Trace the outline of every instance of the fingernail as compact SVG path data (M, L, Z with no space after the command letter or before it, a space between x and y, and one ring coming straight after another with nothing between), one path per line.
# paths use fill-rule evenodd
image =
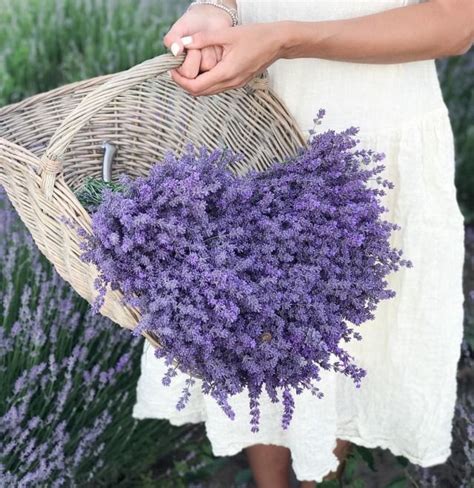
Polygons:
M178 43L174 42L171 46L171 48L170 48L173 55L176 56L178 54L180 47Z
M182 38L181 37L182 44L185 46L190 44L191 42L192 44L192 38L191 36L187 36Z
M166 72L170 80L171 79L172 80L173 79L171 74L170 70L167 70Z

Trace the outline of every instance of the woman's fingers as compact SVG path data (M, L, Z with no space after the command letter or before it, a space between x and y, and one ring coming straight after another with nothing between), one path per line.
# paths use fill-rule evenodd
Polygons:
M229 90L239 88L245 85L245 82L241 81L237 83L237 80L227 80L216 84L198 93L193 96L207 96L222 93Z
M186 36L181 39L182 44L188 49L203 49L203 48L217 45L222 46L229 43L233 38L233 34L237 28L235 26L211 31L202 31L194 33L192 36Z
M192 80L183 76L176 70L170 70L171 78L185 90L193 96L211 95L228 90L242 87L257 75L262 72L279 57L279 49L273 26L269 23L263 23L232 27L227 27L211 31L198 31L181 39L186 49L199 49L203 50L208 47L221 47L221 55L214 67L200 74ZM210 63L210 59L205 61Z
M202 54L201 50L197 49L191 49L186 51L186 56L184 61L181 66L177 69L178 73L187 78L195 78L199 73L200 67L202 64Z
M163 44L169 49L170 49L175 56L179 53L183 51L183 45L180 39L188 33L188 29L185 23L179 18L163 38Z
M209 71L216 65L218 61L216 56L216 52L213 46L204 48L200 51L201 53L201 63L200 68L201 72ZM180 70L180 74L182 74Z
M186 49L198 49L212 53L213 48L219 47L220 60L210 58L211 55L207 54L206 63L212 64L215 60L214 66L200 74L195 79L188 79L176 70L169 70L174 81L189 93L194 96L217 93L216 90L223 91L226 87L231 89L228 82L239 74L235 73L231 63L225 62L224 55L225 50L222 46L226 46L232 42L234 32L236 28L230 27L212 31L201 31L197 32L191 36L187 36L181 39Z
M193 79L197 77L200 72L208 71L214 68L218 61L216 57L216 50L212 47L208 47L201 50L197 49L191 49L187 50L185 59L182 65L176 69L179 74L186 78Z
M220 46L213 46L213 48L215 52L217 62L221 61L223 53L223 48Z
M226 69L222 69L222 63L218 63L212 70L204 72L194 79L189 79L182 76L174 69L170 70L171 75L174 81L192 95L197 96L203 91L212 87L226 80L227 76Z
M225 61L217 63L216 67L192 80L187 80L179 76L176 70L170 70L170 74L174 81L189 93L194 96L204 96L217 94L228 90L235 89L245 86L254 76L258 76L266 69L267 65L250 77L249 75L244 76L240 73L225 66L227 63Z

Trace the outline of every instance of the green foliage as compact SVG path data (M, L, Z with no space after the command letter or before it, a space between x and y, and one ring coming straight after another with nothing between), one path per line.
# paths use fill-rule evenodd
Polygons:
M402 467L406 467L409 463L408 459L407 459L403 456L395 456L395 457L397 461Z
M150 484L150 488L153 486L163 488L187 488L192 485L198 484L204 480L212 479L216 472L227 463L229 458L225 457L216 457L212 454L212 450L210 442L206 435L205 428L201 425L198 431L199 435L195 435L179 450L179 456L174 457L172 467L164 472L154 475L153 480L154 484Z
M362 459L366 462L371 471L377 471L374 464L374 459L373 455L372 450L362 446L357 446L357 451Z
M328 481L323 481L319 483L318 484L318 488L340 488L341 485L339 481L335 480L330 480ZM358 483L358 481L357 480L352 482L353 484L347 486L356 487L356 484L353 483ZM361 486L365 486L363 485L358 485Z
M407 488L409 487L408 480L405 478L398 478L394 480L387 485L386 488Z
M84 208L90 212L93 212L102 201L102 191L105 189L109 189L113 191L123 191L123 187L121 184L113 182L107 182L97 177L87 176L83 184L76 193L77 198Z
M238 487L243 485L244 487L248 483L253 479L253 475L251 469L249 468L245 468L240 470L236 473L234 480L235 485Z
M410 464L404 456L394 456L388 450L379 448L369 448L352 444L352 448L346 458L345 466L341 477L340 484L336 485L331 485L322 483L320 488L338 488L342 487L347 488L368 488L373 485L380 483L382 479L389 479L383 487L401 488L409 486L408 481L407 474L404 468Z
M165 49L162 39L185 2L181 0L171 2L164 0L145 1L138 0L0 0L0 98L0 105L16 102L36 93L43 92L68 83L92 77L124 70L138 63L163 53Z

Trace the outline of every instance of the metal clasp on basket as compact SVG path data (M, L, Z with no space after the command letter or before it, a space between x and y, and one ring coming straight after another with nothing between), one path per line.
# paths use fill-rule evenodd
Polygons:
M111 182L112 164L117 149L115 145L108 141L104 141L101 146L101 147L105 149L104 153L103 162L103 170L102 175L104 182Z

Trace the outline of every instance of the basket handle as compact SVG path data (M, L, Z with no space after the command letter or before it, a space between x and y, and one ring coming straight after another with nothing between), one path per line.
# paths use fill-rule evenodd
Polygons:
M47 200L51 200L57 175L63 171L62 159L70 143L77 132L97 113L119 94L134 86L148 79L164 73L169 70L180 67L185 58L184 52L177 56L166 53L147 60L113 76L103 84L88 94L63 121L53 134L46 150L40 159L40 166L39 173L41 181L41 189ZM264 89L268 86L267 81L267 72L265 71L256 77L248 84L250 88Z

